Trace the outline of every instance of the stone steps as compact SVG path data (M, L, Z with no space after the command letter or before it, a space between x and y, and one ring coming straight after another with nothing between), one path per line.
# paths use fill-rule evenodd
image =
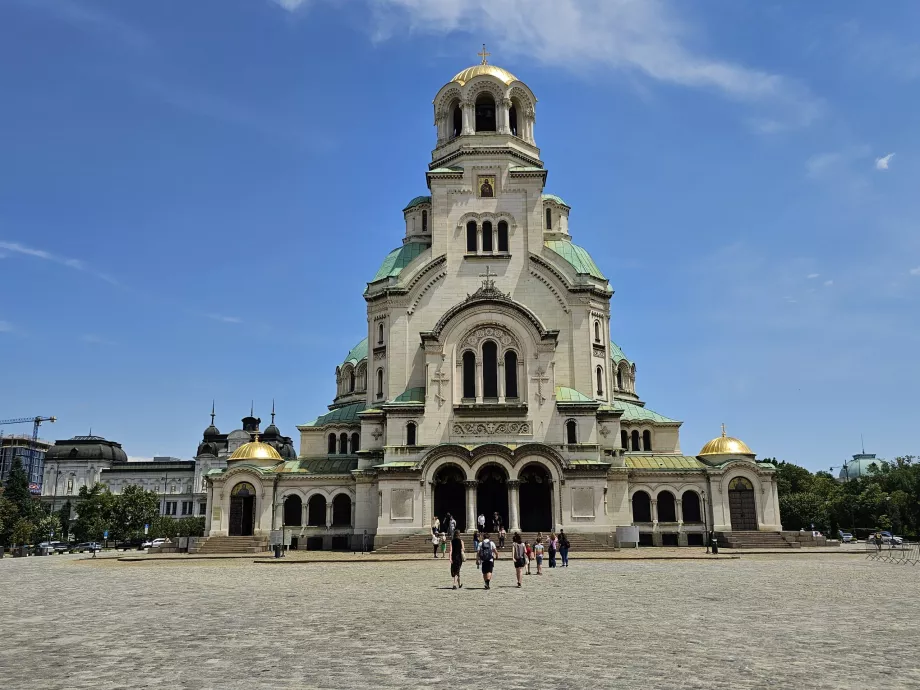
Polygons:
M793 548L792 544L785 540L779 532L743 531L734 531L730 532L721 532L716 535L720 547L729 548Z
M231 537L209 537L198 542L194 552L200 554L237 554L260 553L268 550L268 540L260 537Z
M401 554L407 554L432 553L431 535L428 531L411 535L390 543L376 550L378 553ZM586 535L573 533L567 535L573 556L580 552L596 552L613 550L613 546L607 546ZM465 532L462 536L466 553L472 553L473 545L472 536ZM521 532L522 541L534 543L537 533L532 532ZM511 535L507 535L505 542L505 547L500 553L511 552ZM543 533L545 537L549 533ZM548 551L544 554L548 556Z

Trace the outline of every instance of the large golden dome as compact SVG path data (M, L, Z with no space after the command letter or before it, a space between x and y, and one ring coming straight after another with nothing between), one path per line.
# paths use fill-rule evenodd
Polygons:
M229 461L263 461L281 462L283 459L276 449L267 443L260 442L256 436L256 440L242 445L229 457Z
M724 424L722 425L722 435L706 443L701 450L699 456L716 455L742 455L754 457L755 453L741 440L726 435Z
M513 82L518 80L514 75L500 67L489 64L480 64L468 68L460 72L451 79L451 82L457 82L462 85L469 81L475 77L484 75L493 76L501 80L505 85L509 85Z

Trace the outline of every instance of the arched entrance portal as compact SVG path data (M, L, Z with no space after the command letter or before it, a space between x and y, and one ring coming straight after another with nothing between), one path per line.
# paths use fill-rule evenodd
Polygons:
M753 486L749 480L743 477L736 477L729 483L729 505L732 530L757 530L756 508L754 491Z
M494 516L496 511L501 518L501 523L506 529L510 526L508 520L508 489L507 484L508 476L504 469L498 465L489 464L483 467L477 475L478 484L477 493L477 514L484 514L486 522L486 531L494 532Z
M457 530L466 531L466 520L465 489L464 482L466 477L461 468L455 465L447 464L438 469L433 478L433 491L434 515L441 521L442 529L446 529L444 522L446 514L450 513L457 523Z
M252 536L254 529L255 505L255 488L247 482L241 482L233 487L231 491L229 518L229 536Z
M547 469L539 465L534 464L524 467L519 475L520 481L519 493L520 507L520 522L521 530L525 532L552 532L552 478Z

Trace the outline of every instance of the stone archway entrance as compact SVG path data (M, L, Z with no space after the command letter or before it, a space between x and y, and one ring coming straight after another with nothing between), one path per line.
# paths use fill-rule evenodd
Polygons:
M520 484L519 491L520 513L520 527L523 532L548 532L552 531L553 522L552 517L552 479L548 469L535 463L523 468L519 474Z
M247 482L241 482L233 487L231 491L229 518L229 536L252 536L254 531L255 505L255 488Z
M731 524L733 531L757 530L756 507L754 489L750 481L743 477L736 477L730 481L728 492Z
M486 531L494 532L494 515L496 511L500 517L502 525L507 529L509 528L508 493L508 476L504 468L495 464L487 464L477 474L478 485L477 490L477 514L484 514L486 522Z
M456 465L448 464L439 468L434 475L433 482L433 513L441 522L442 531L448 529L444 524L444 520L447 513L451 514L457 524L457 528L462 532L466 530L466 490L464 484L466 477L462 469Z

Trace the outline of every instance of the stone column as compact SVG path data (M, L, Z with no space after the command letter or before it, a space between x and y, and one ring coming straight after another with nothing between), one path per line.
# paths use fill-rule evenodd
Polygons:
M304 527L308 525L308 502L304 501L302 504L301 533Z
M651 514L653 526L653 546L662 546L662 538L658 528L658 522L657 499L653 498L650 502L651 506Z
M423 513L423 526L430 529L433 523L433 500L434 482L428 482L424 490L426 500L423 501L423 509L428 512Z
M520 481L516 480L512 480L508 482L510 522L510 531L520 531L519 489Z
M483 403L483 379L481 353L476 362L476 399L477 403Z
M326 525L327 529L331 528L333 520L333 505L331 500L327 502L326 509L327 514L326 519Z
M471 532L476 530L478 526L477 524L476 499L476 492L478 485L478 480L468 480L464 482L466 489L467 507L466 511L467 515L466 526L466 531Z
M676 497L675 501L676 509L676 517L678 524L682 524L683 522L682 503L682 499Z
M504 134L511 134L510 123L510 115L509 113L512 103L510 99L504 99L500 107L501 119L500 132Z
M475 118L474 105L471 101L466 101L462 103L462 134L466 135L474 133Z
M658 521L657 499L653 498L650 501L652 522L657 525Z
M505 387L504 364L503 358L501 356L501 352L498 355L497 369L498 399L500 403L505 403Z

